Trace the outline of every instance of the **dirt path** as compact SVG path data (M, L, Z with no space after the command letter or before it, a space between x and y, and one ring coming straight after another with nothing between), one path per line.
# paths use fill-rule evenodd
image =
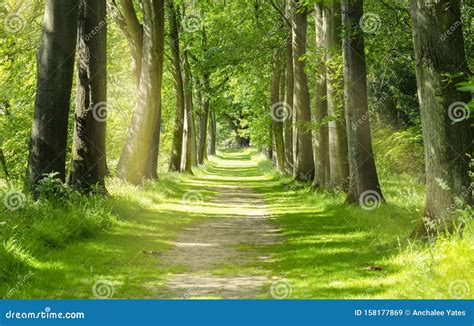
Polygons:
M183 298L254 298L263 291L262 287L270 281L268 273L262 270L254 271L245 275L248 270L242 267L249 264L261 262L271 258L259 256L254 250L239 250L239 246L251 245L256 246L266 246L283 241L277 227L269 222L270 218L261 195L248 188L241 188L235 185L213 188L219 194L212 200L212 204L226 207L233 213L223 217L214 217L203 223L185 230L178 238L173 249L164 255L164 263L170 266L177 265L186 267L187 272L173 275L168 282L168 290L164 297ZM225 266L230 272L215 275L216 270Z

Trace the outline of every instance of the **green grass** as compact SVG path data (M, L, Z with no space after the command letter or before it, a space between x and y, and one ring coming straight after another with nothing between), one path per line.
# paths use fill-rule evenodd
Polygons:
M284 243L263 247L240 245L239 250L271 257L268 261L239 266L229 263L212 271L216 275L268 275L274 279L285 280L292 290L289 298L473 298L474 243L472 229L468 228L463 237L453 237L432 243L411 243L409 234L422 215L425 188L408 176L384 177L381 183L388 203L372 211L365 211L355 206L344 205L344 193L311 190L303 185L293 185L288 178L281 178L268 161L253 150L227 150L220 153L192 176L163 173L159 182L147 184L140 188L125 184L115 179L109 180L108 187L111 196L107 198L74 196L69 200L41 200L35 203L29 200L23 209L13 212L0 210L0 296L12 298L94 298L93 287L101 281L113 283L114 298L155 298L165 290L167 280L175 273L186 271L184 267L165 267L161 260L162 253L171 248L172 242L185 227L202 222L207 219L229 216L236 208L208 202L215 194L213 186L222 185L238 185L263 193L272 222L279 227L285 238ZM204 202L182 201L188 191L196 191ZM259 298L271 298L270 282ZM370 265L382 270L369 270ZM247 205L241 209L253 209Z

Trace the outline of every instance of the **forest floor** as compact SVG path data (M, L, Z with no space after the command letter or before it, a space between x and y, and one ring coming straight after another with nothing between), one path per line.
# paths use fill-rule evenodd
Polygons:
M110 180L108 187L112 196L107 200L113 219L112 225L104 231L91 232L87 237L31 252L31 257L26 260L27 249L16 255L28 263L30 272L16 275L0 285L0 293L9 293L8 298L264 298L269 299L328 298L473 298L474 241L470 227L463 238L454 237L427 244L417 244L410 241L408 236L421 215L423 204L423 186L406 177L382 178L382 184L388 203L377 209L365 211L355 206L344 205L343 192L313 191L304 185L292 183L290 179L281 178L268 161L254 150L223 150L192 175L163 173L159 182L149 183L140 188ZM40 237L49 244L53 228L69 214L61 209L56 221L38 220L39 224L49 222L41 228L30 226L31 238ZM70 221L79 228L82 219Z

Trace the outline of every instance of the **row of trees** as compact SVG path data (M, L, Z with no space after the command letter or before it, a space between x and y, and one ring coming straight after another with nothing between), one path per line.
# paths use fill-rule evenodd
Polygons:
M45 5L45 18L42 37L38 53L38 68L35 113L31 138L27 182L33 193L44 177L52 174L82 192L96 191L105 192L105 177L107 173L106 148L107 92L107 10L128 41L132 60L132 69L136 84L137 101L117 169L118 176L131 183L139 184L145 179L157 179L160 144L162 105L162 84L166 51L165 38L169 36L170 60L173 73L176 97L176 111L169 170L192 173L192 167L203 163L207 156L207 143L211 155L215 153L215 123L210 112L209 89L209 74L204 67L192 73L190 60L195 60L197 67L202 55L193 54L188 47L184 46L180 36L183 29L182 14L187 10L183 3L170 0L141 0L138 7L132 0L46 0ZM68 131L68 120L75 61L77 65L77 80L72 151L69 171L66 176L66 166ZM206 50L206 29L190 25L200 33L202 49ZM169 32L165 33L165 20L168 20ZM197 97L199 110L195 110L194 103ZM212 137L208 140L208 126ZM203 18L192 16L198 20Z
M273 76L271 84L272 147L277 167L284 173L289 173L298 181L311 181L315 187L343 188L348 191L348 203L380 202L384 200L378 177L373 153L368 108L367 72L364 38L364 0L320 1L270 1L285 22L281 26L288 26L289 40L275 50ZM458 91L457 84L469 78L470 74L466 60L461 22L461 1L445 1L411 0L410 7L416 63L416 72L425 151L427 195L426 202L426 219L415 231L416 236L439 230L452 231L456 224L453 214L454 209L470 204L472 199L472 191L469 173L469 164L472 151L472 132L469 119L453 120L452 115L456 105L468 103L471 98L469 93ZM316 44L319 58L314 95L315 112L311 113L310 94L306 69L307 55L307 21L309 15L314 15ZM341 56L343 60L343 75L333 68Z

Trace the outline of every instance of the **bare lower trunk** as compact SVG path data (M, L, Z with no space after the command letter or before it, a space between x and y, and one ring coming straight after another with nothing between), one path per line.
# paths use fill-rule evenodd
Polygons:
M293 175L293 169L294 165L293 158L293 109L294 82L293 63L293 54L291 38L291 33L286 47L287 49L286 76L286 91L285 102L289 109L289 115L284 124L285 136L285 161L286 171L288 175Z
M78 71L74 133L72 149L72 156L68 182L72 187L85 192L97 190L105 193L106 155L107 75L106 56L107 35L106 16L106 0L81 0L80 3L77 66Z
M185 107L186 111L185 118L185 146L182 148L185 149L185 153L183 156L185 164L184 165L184 170L188 173L192 173L192 167L196 165L197 160L195 154L196 156L195 144L196 146L194 135L195 131L194 120L193 90L191 71L188 58L188 50L186 49L183 56L184 78L184 87Z
M120 177L132 183L137 184L141 183L143 179L152 178L156 171L152 171L151 163L154 152L158 150L157 141L161 123L161 91L163 68L164 30L164 0L142 0L141 5L143 13L143 59L141 67L140 84L138 88L138 98L128 135L118 166L118 173Z
M359 23L363 14L363 0L343 0L343 19L345 31L344 38L344 63L345 85L345 103L349 154L350 183L347 201L351 203L365 203L367 199L372 203L381 202L383 198L378 179L372 148L371 135L368 112L367 87L365 53L364 36Z
M216 127L217 129L216 122L216 117L215 112L212 111L210 114L209 129L209 135L208 154L210 156L212 156L216 154L216 136L217 138L216 131L217 133Z
M311 118L309 93L307 77L305 70L305 62L303 57L306 53L307 14L307 11L301 7L301 1L294 1L298 8L293 15L293 41L294 63L294 76L295 80L294 87L294 112L296 116L296 143L297 145L295 161L294 178L300 181L312 181L314 177L314 162L312 144L312 137L310 127Z
M331 118L328 124L330 174L329 183L331 187L340 187L347 189L349 181L348 149L347 140L346 125L344 113L344 98L342 90L344 89L344 76L339 71L338 67L342 61L341 18L341 9L340 2L336 1L325 6L325 19L327 23L327 29L326 44L328 68L327 81L327 100L328 114Z
M451 1L441 0L436 2L424 0L411 0L411 11L413 23L413 34L417 67L417 78L425 152L427 193L425 211L427 218L415 231L415 235L435 234L437 232L453 231L456 225L461 226L460 222L456 223L454 216L455 210L472 203L472 189L469 176L469 156L472 152L472 137L467 104L471 98L469 94L460 92L456 89L456 84L470 74L466 61L460 11L460 0ZM457 75L460 71L465 75L452 79L446 77ZM448 35L446 31L451 31Z
M77 24L79 3L75 0L45 0L45 19L42 36L38 50L37 65L37 83L35 109L33 125L31 134L27 182L29 188L34 191L37 184L45 174L56 173L58 178L65 181L65 167L69 112L76 46Z
M279 53L275 53L274 58L274 64L272 81L271 88L271 108L273 143L274 154L275 153L274 157L277 167L281 172L285 172L285 160L283 130L283 122L280 118L280 114L276 111L279 110L286 109L281 105L280 91L281 81L283 73L281 68L280 57Z
M178 15L177 10L172 0L168 0L169 5L170 42L171 46L173 70L174 83L176 95L176 110L174 127L172 149L171 153L169 170L173 172L180 171L181 169L181 163L183 146L184 126L185 103L184 98L184 93L183 76L181 66L180 46L178 24Z
M326 51L325 47L326 43L326 32L327 24L325 20L323 3L319 2L315 4L316 45L318 49L318 56L321 60L318 65L318 69L315 94L315 118L317 125L317 130L315 134L315 144L314 148L315 162L315 177L313 182L313 186L322 187L328 186L330 172L329 167L329 139L327 121L328 108L327 104Z

